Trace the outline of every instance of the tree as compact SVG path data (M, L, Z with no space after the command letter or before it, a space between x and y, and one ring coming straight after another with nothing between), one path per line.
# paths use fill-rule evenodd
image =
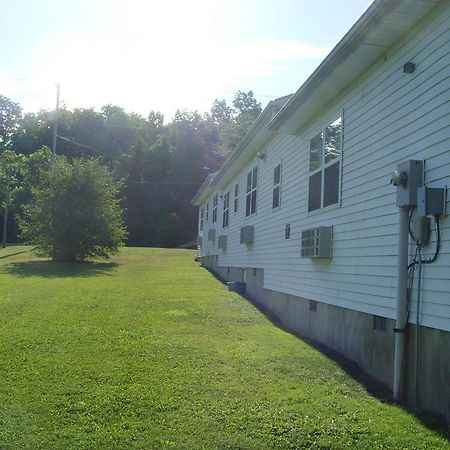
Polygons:
M12 136L16 128L17 128L18 122L21 116L21 107L16 103L12 101L8 98L0 94L0 147L7 148L10 146Z
M262 111L261 104L254 98L252 90L247 93L239 91L234 96L233 105L235 109L231 118L220 131L219 136L219 142L218 149L221 154L227 156L234 150ZM215 106L219 106L216 100ZM221 105L222 109L227 105Z
M58 261L82 261L91 257L107 258L118 251L119 247L123 245L126 234L122 218L122 213L117 196L122 183L114 181L107 167L101 164L99 160L91 158L69 160L60 156L57 160L54 174L48 174L45 181L32 188L32 202L24 208L24 217L19 221L22 237L29 243L35 245L41 255L49 256Z
M15 206L15 201L23 189L22 179L26 160L25 155L17 154L10 150L4 150L0 155L0 209L3 216L2 248L6 247L8 224L9 223L8 216L11 207Z

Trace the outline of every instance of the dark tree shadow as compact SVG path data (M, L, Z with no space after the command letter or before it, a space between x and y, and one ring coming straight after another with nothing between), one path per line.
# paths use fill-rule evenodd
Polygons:
M52 278L75 277L90 277L98 275L112 275L114 270L120 265L116 262L56 262L48 260L39 260L35 261L17 262L6 264L0 268L1 272L20 277L33 277Z
M31 252L34 250L32 249L28 249L26 250L20 251L13 253L8 254L6 255L0 256L0 259L4 259L10 257L22 254Z

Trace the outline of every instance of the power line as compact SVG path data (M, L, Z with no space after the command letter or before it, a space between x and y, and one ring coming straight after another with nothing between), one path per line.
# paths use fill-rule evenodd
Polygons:
M125 184L144 184L167 185L194 185L199 186L202 184L198 182L187 182L155 181L145 181L147 180L137 181L127 180ZM103 152L88 145L82 144L68 138L58 135L57 137L63 140L73 144L90 150L99 153L112 159L117 161L117 159Z
M109 158L114 159L116 159L111 156L106 153L92 147L88 145L82 144L80 143L65 137L58 135L57 137L60 139L68 142L83 148L93 151Z

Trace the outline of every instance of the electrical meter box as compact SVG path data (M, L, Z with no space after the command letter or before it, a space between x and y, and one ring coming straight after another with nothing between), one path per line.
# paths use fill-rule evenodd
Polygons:
M423 160L409 160L397 165L397 169L396 173L400 179L397 184L393 178L394 183L397 187L396 205L399 207L408 206L417 206L417 189L423 185Z

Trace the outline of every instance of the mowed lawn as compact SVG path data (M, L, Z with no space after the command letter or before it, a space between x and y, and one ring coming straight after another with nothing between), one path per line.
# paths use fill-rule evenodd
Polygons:
M248 301L233 293L193 261L194 252L186 250L125 249L109 262L82 264L57 264L33 256L28 247L11 247L0 251L0 449L21 448L40 449L130 449L163 448L186 449L264 449L268 448L357 449L450 449L449 441L437 432L426 428L417 417L394 405L383 403L373 397L334 362L297 338L276 327Z

